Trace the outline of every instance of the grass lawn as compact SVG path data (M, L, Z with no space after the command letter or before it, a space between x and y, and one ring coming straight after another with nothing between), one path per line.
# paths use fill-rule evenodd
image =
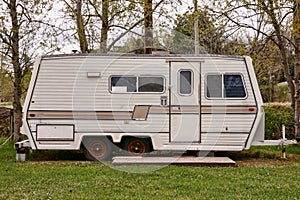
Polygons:
M0 199L113 199L300 199L300 146L288 147L288 154L291 158L287 160L282 160L277 158L280 154L280 149L275 147L269 148L257 148L237 154L231 154L237 159L238 167L231 167L227 168L219 167L196 167L168 166L149 173L130 173L108 167L98 162L88 162L80 159L74 160L67 159L63 160L59 157L59 159L42 159L36 155L29 161L21 163L15 163L15 154L12 144L7 144L0 149ZM143 166L132 166L130 170L140 170ZM34 153L47 157L46 153ZM265 158L267 154L271 158Z

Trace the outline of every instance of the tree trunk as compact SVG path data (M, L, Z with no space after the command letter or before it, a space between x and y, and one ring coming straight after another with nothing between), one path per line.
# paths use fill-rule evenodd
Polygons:
M144 0L144 18L145 38L145 42L144 53L147 54L152 54L153 42L153 22L152 5L152 0Z
M87 53L88 51L88 45L86 36L85 31L84 22L83 24L82 9L82 0L76 0L76 18L77 32L79 39L81 53Z
M299 51L300 43L300 9L299 11L300 5L300 0L295 0L294 10L293 23L293 31L295 43L295 54L294 67L295 87L295 112L294 116L295 126L295 138L299 137L300 135L299 119L300 113L300 89L299 85L300 67L300 49Z
M102 3L102 23L101 34L101 38L100 51L103 53L107 53L107 47L108 31L109 27L108 26L109 21L108 23L109 5L109 0L103 0Z
M14 141L18 142L19 141L21 140L20 128L22 125L22 108L20 100L21 98L21 89L22 71L20 63L19 54L19 26L17 8L16 0L11 0L9 6L11 20L12 26L11 46L12 48L12 63L14 70L14 98L13 103L14 117Z
M274 4L273 0L269 0L267 6L265 2L266 1L261 1L262 6L263 10L267 13L271 20L272 25L275 31L275 33L277 40L277 45L280 51L285 78L286 78L291 95L291 105L293 110L295 127L296 128L295 132L298 132L299 117L297 115L297 105L296 99L300 97L296 97L296 92L294 83L292 77L290 73L288 58L286 46L286 43L283 37L282 32L279 21L276 17L275 11Z

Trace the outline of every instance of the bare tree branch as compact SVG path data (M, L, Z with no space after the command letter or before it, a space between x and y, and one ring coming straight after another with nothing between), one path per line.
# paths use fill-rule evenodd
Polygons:
M142 18L135 23L129 28L124 32L117 37L108 47L107 49L109 50L122 38L128 33L132 31L132 29L133 29L144 21L145 18ZM164 2L164 0L160 0L155 6L152 10L151 14L152 13Z
M277 41L274 38L270 37L270 35L264 32L257 28L255 28L255 27L248 24L242 23L235 20L226 13L228 12L220 12L218 13L224 16L229 20L236 25L240 27L251 29L257 32L258 33L263 35L269 38L277 45L278 45ZM210 10L214 12L216 11Z
M93 7L95 11L97 16L102 20L100 21L104 21L103 17L102 16L99 12L96 6L93 2L90 1L92 0L88 0L88 1L92 7Z
M144 18L142 18L124 32L117 37L108 47L107 49L109 50L123 37L133 29L137 26L144 21Z

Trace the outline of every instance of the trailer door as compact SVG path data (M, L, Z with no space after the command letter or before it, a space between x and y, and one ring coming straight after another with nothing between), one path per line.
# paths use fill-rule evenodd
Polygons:
M184 61L176 62L170 62L170 111L169 109L170 117L170 142L177 143L200 143L200 97L200 69L201 62L190 62Z

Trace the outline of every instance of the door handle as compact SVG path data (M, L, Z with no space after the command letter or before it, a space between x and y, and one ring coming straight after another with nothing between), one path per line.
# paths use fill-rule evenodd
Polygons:
M167 106L167 96L161 96L160 99L160 105L164 107Z

